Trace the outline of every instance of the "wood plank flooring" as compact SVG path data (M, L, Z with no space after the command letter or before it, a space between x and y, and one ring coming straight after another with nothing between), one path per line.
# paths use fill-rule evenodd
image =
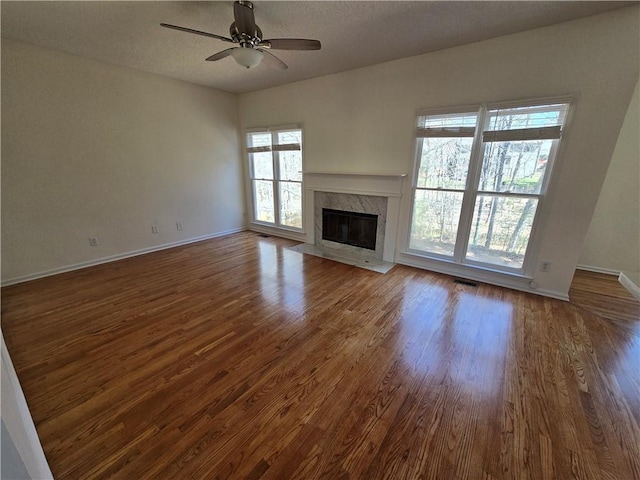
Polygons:
M601 318L617 322L622 326L627 326L633 329L640 317L640 304L619 282L617 276L577 270L575 274L569 294L572 303L595 314Z
M584 304L559 301L486 285L475 287L453 283L451 277L398 265L384 275L287 250L293 242L247 232L8 287L2 289L2 328L55 479L115 478L126 479L440 479L444 480L555 479L640 479L640 322L636 305L618 301L612 293L601 311L612 312L622 302L622 318L606 320ZM579 277L577 292L586 292L597 282Z

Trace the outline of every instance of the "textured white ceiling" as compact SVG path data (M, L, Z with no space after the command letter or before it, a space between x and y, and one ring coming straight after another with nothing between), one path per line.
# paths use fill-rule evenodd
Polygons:
M266 38L296 37L318 39L323 43L321 51L272 51L290 66L284 71L272 69L264 64L249 70L243 69L230 57L217 62L206 62L205 58L231 45L222 41L162 28L158 25L163 22L227 36L233 17L233 2L189 2L35 1L1 1L2 36L20 41L154 73L231 92L246 92L433 51L595 14L633 4L638 2L584 1L509 1L497 2L475 1L402 1L398 2L376 1L275 1L255 2L255 17Z

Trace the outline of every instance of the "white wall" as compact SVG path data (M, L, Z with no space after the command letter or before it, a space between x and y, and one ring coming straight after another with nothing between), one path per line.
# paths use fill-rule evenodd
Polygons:
M413 163L412 152L415 111L422 108L475 104L482 102L533 98L570 94L576 97L573 120L565 137L549 199L542 211L547 218L538 258L552 261L552 271L535 275L541 291L561 297L566 296L582 245L629 101L638 78L639 62L639 7L634 6L606 14L454 48L291 84L240 96L240 114L242 128L303 122L305 135L305 169L318 171L410 173ZM408 217L409 205L404 195L403 214Z
M2 38L2 281L7 281L106 257L243 228L244 196L238 131L237 96L134 70L11 41ZM89 247L89 236L98 236L100 246ZM152 236L151 224L159 225L160 233ZM183 231L175 230L178 221L183 223Z
M587 235L583 247L579 262L583 267L596 269L632 272L640 272L640 109L639 82L636 87L626 115Z

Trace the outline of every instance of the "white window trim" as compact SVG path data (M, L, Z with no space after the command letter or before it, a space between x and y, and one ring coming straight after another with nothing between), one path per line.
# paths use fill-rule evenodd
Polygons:
M249 209L249 220L250 224L260 227L269 231L281 231L290 233L297 237L298 234L304 234L305 197L304 192L304 174L301 181L280 180L279 161L279 149L269 149L272 153L273 173L273 179L262 179L254 177L248 142L249 134L262 133L268 133L272 136L272 141L271 145L276 145L274 140L277 133L295 130L300 130L301 134L301 140L300 149L302 160L302 171L304 171L304 130L302 124L286 124L269 127L257 127L245 129L245 133L243 141L243 148L245 156L245 164L247 168L247 197ZM280 182L286 182L299 183L301 187L302 228L298 228L280 224L280 193L279 188ZM256 209L255 194L253 186L253 180L260 180L271 181L273 185L275 211L274 212L274 223L267 222L256 219Z
M557 181L556 169L567 142L567 137L575 104L575 97L568 95L520 100L515 100L429 109L420 109L415 112L415 123L413 141L412 158L414 166L408 186L410 192L409 196L408 212L403 225L403 249L399 253L410 257L440 264L443 272L470 269L480 278L496 274L508 277L532 280L537 266L542 233L547 222L549 214L548 207L554 195L554 186ZM416 185L419 173L421 148L418 135L419 117L478 112L478 120L471 155L459 225L471 225L472 218L475 204L470 206L466 203L474 203L480 191L478 188L482 162L477 159L484 157L485 144L482 137L488 122L488 111L493 110L553 104L567 104L562 130L562 137L553 141L549 157L550 161L546 169L539 194L532 194L497 192L487 192L487 194L539 199L522 265L520 269L465 259L472 228L467 228L462 236L458 238L453 257L410 248L411 234L416 191L422 189ZM442 191L449 189L431 189ZM417 264L412 261L407 264ZM454 189L449 191L462 191Z

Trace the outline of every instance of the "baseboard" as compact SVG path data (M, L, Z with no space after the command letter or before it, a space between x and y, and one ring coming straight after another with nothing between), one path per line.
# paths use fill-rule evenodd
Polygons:
M466 272L453 272L449 271L445 268L434 266L426 266L419 261L413 260L409 255L397 254L395 263L401 264L425 270L443 274L453 277L459 276L463 278L497 286L560 300L563 301L569 301L569 297L566 293L543 289L528 287L525 282L531 281L525 278L519 281L515 279L511 281L508 276L504 276L499 275L491 276Z
M112 262L132 257L185 245L245 231L245 227L238 228L178 241L137 250L100 258L53 269L13 278L8 279L1 282L2 287L8 286L33 280L63 273Z
M621 272L618 279L621 284L630 292L633 297L640 301L640 285L638 285L637 274L635 275L636 279L634 280L631 274L625 272Z
M611 269L598 267L594 266L584 265L580 265L580 264L576 266L576 269L581 270L597 273L612 275L618 276L621 272L620 270Z
M523 289L518 289L516 290L524 291L535 294L564 301L568 302L570 299L569 295L562 293L550 290L542 289L533 289L529 290ZM510 288L512 287L507 287Z
M248 230L273 236L280 237L292 240L301 242L305 242L305 234L286 230L284 229L274 228L253 223L248 225Z

